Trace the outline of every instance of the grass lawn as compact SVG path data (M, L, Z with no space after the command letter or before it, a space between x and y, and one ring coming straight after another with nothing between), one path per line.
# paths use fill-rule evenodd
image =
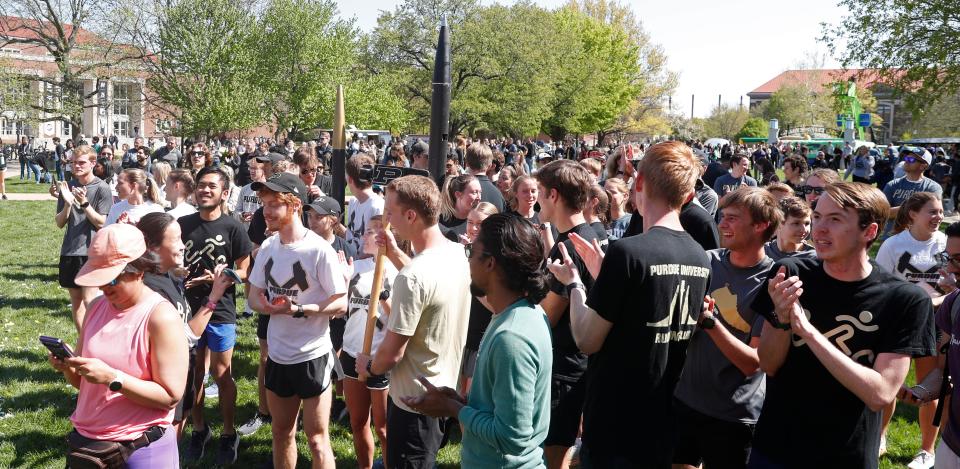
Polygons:
M10 171L7 171L6 175L5 184L7 193L47 193L49 189L49 184L46 183L36 184L33 179L25 180L20 180L18 174L14 174Z
M71 427L68 419L76 404L76 391L46 363L46 351L36 339L41 334L61 337L72 344L77 340L72 324L67 293L57 285L57 265L62 234L53 224L54 202L11 201L0 204L0 221L3 227L0 239L0 318L0 468L64 468L65 436ZM234 357L234 372L238 386L237 425L242 424L256 412L256 367L258 350L255 337L255 320L241 320L238 333L239 338ZM241 440L238 463L233 467L258 468L271 457L270 430L265 426L257 433ZM354 468L355 462L349 425L333 424L331 433L338 468ZM459 443L454 443L441 450L439 461L442 468L459 467ZM217 436L221 419L212 401L208 401L205 413ZM309 467L309 450L302 432L299 439L299 467ZM213 466L215 458L216 439L208 446L207 457L194 467Z

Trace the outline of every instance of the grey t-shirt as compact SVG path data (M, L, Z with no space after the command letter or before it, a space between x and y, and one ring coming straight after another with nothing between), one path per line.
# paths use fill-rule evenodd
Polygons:
M60 256L86 256L88 247L96 228L90 223L85 214L85 210L81 209L75 203L68 218L61 248ZM95 211L106 217L113 203L112 193L109 185L97 177L93 177L92 181L85 186L87 200ZM63 209L64 201L61 196L57 203L57 214ZM71 190L80 185L75 178L68 183Z
M883 191L892 207L898 207L904 203L912 194L919 192L930 192L936 194L938 199L942 199L942 187L930 178L923 177L918 181L909 181L906 176L894 179L887 184Z
M779 247L775 238L764 245L764 249L767 256L771 258L775 262L786 257L810 257L814 258L817 257L816 252L814 247L804 243L800 250L790 253L783 252Z
M705 331L697 327L691 338L684 367L675 391L675 397L694 410L720 420L752 424L757 421L765 397L765 374L758 369L752 376L746 376L724 355ZM711 263L711 277L708 292L716 301L714 313L718 323L743 343L749 343L753 337L760 337L764 318L749 307L757 292L766 287L766 279L774 261L767 257L751 268L737 268L730 263L728 250L722 248L706 251Z
M714 184L713 189L716 193L719 199L722 199L724 195L737 189L742 185L754 187L758 186L756 179L746 175L736 178L729 173L718 177Z

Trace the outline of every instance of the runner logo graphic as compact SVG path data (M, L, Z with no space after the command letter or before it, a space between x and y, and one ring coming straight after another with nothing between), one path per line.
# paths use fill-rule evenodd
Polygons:
M835 319L840 325L824 333L825 337L847 356L866 366L872 366L875 358L874 352L868 349L853 351L847 343L853 338L858 330L864 333L875 332L879 330L879 325L868 325L874 318L872 313L868 311L861 311L857 317L845 314L836 315ZM792 343L796 348L805 345L806 341L794 335ZM804 308L803 311L809 321L811 315L810 311Z

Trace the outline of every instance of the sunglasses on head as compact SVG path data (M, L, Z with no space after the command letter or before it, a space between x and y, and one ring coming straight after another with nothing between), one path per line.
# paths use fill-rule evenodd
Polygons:
M798 187L798 192L805 195L810 194L820 195L826 190L822 187L815 187L807 185Z

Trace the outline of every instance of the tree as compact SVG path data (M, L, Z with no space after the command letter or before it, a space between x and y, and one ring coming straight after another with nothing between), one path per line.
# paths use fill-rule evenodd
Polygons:
M739 131L734 135L734 139L739 141L742 138L764 138L768 137L768 123L764 119L756 117L750 117Z
M844 67L860 66L869 69L869 73L877 73L880 81L904 93L905 103L911 110L918 111L926 105L960 89L960 43L956 39L960 34L960 3L955 0L840 0L839 5L850 11L837 25L823 24L822 41L826 43L832 54L838 57Z
M822 126L828 129L835 127L835 116L833 112L834 103L830 95L819 89L811 89L808 85L800 83L788 83L772 94L764 110L763 117L768 120L773 119L779 119L781 129L787 129L804 126Z
M332 101L336 84L342 84L347 81L356 62L357 33L352 21L338 20L336 4L331 0L271 0L262 14L256 46L256 57L259 68L258 78L264 92L266 105L270 115L277 126L276 133L289 132L296 133L303 129L316 127L319 122L329 119L331 109L318 104Z
M123 24L110 22L122 17L131 20L128 24L137 24L135 20L120 12L115 3L105 0L78 0L66 2L57 0L4 0L0 5L0 47L34 47L44 50L53 60L57 68L56 74L48 75L32 74L30 78L40 83L39 92L29 97L29 106L38 122L60 121L72 126L74 139L81 133L84 109L110 105L103 99L94 99L101 90L97 86L84 88L85 79L100 77L134 76L138 73L126 66L143 59L142 51L117 41ZM99 35L92 27L99 27Z
M904 133L904 139L908 136L921 138L948 137L960 137L960 91L945 96L918 113L918 117L912 121L908 131Z
M148 97L152 103L170 115L179 117L180 122L179 134L185 136L208 136L221 132L250 128L265 121L264 105L266 98L258 77L257 35L253 33L256 19L250 11L253 4L229 0L158 0L156 21L151 34L144 33L142 47L156 52L143 62L150 73L147 83L151 93Z
M716 137L730 139L734 138L734 135L741 130L749 119L749 111L740 108L726 105L722 105L713 109L710 116L703 123L704 133L710 137Z

